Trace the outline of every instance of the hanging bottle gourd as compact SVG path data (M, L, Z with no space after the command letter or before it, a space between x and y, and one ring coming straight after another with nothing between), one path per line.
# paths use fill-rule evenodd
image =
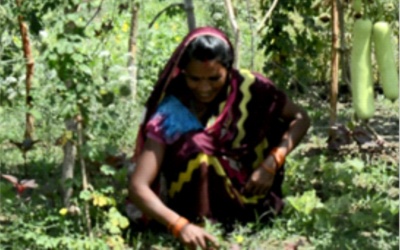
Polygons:
M375 109L374 99L373 84L371 61L371 40L372 22L367 19L357 19L354 24L353 31L353 44L351 52L351 85L353 105L357 116L362 119L367 119L373 116Z
M360 13L362 10L362 0L353 0L352 4L353 8L356 13Z
M373 29L372 36L372 40L374 44L375 54L378 66L379 80L383 90L385 97L393 101L397 99L399 95L399 89L398 74L396 65L395 60L395 52L394 47L392 41L392 35L391 28L389 23L384 21L379 21L374 24Z

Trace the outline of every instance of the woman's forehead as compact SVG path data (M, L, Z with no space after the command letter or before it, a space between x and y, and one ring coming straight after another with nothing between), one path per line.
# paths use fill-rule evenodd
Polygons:
M216 59L212 60L202 61L194 59L193 59L189 61L189 63L185 69L185 73L196 76L198 75L205 76L209 75L213 75L226 71L226 68Z

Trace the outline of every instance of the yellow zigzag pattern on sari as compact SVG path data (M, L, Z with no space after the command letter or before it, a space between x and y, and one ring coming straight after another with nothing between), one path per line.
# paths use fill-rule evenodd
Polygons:
M263 153L266 148L267 148L269 144L267 139L265 137L256 147L255 149L256 159L253 163L253 169L257 168L262 162L265 158Z
M251 72L247 70L240 70L240 74L244 77L244 81L241 85L240 90L241 91L243 95L243 99L239 105L239 109L241 112L241 116L237 124L238 134L235 139L232 146L235 148L239 147L240 145L241 140L244 138L245 134L244 127L244 123L246 119L248 116L248 112L246 108L246 106L250 100L251 98L250 87L253 82L254 82L255 78L253 74L251 74Z
M211 116L207 122L207 124L206 128L208 128L212 126L216 120L217 118L222 112L226 104L226 100L220 103L218 111L218 115ZM229 85L227 92L227 95L229 95L231 88Z
M204 163L208 166L212 166L215 170L218 175L224 178L225 182L225 187L227 191L231 198L238 197L242 203L257 203L258 199L265 197L265 195L258 195L248 198L242 195L234 188L232 188L232 184L230 180L226 175L225 171L219 161L215 156L210 156L203 153L199 153L196 158L189 161L187 170L184 173L180 173L177 181L172 183L169 192L169 196L172 198L176 193L180 191L185 183L190 181L192 174L195 169L199 168L202 163Z

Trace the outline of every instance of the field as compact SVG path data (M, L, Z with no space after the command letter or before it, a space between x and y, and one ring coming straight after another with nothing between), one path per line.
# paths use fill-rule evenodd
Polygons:
M34 1L20 9L12 2L0 6L0 20L6 22L0 36L0 81L0 173L24 180L34 180L37 186L20 191L7 178L0 178L0 249L179 249L183 247L165 231L144 231L127 221L124 204L127 194L127 165L133 152L137 129L146 99L162 66L187 31L186 14L175 8L163 15L148 29L148 25L158 12L173 1L152 1L140 2L137 48L137 94L133 96L131 90L131 71L126 67L129 58L128 45L131 13L129 3L121 0L111 2L95 1L63 3L47 1ZM285 209L269 226L256 222L245 225L236 225L232 232L225 232L219 224L206 223L204 228L218 237L222 249L328 249L365 249L390 250L399 248L399 101L389 102L382 93L374 65L375 99L376 112L367 123L355 119L347 84L341 80L338 105L336 134L330 137L329 117L330 51L330 25L319 21L328 7L309 8L313 1L293 1L274 10L271 23L256 37L251 29L261 17L260 9L265 12L270 4L267 0L260 8L257 1L241 2L235 1L236 12L242 36L240 51L241 66L265 73L295 101L307 110L312 120L311 128L302 142L286 160L286 172L284 185ZM31 108L25 101L25 66L17 17L19 10L25 15L30 28L30 38L35 65L31 93L32 99ZM214 25L226 30L234 37L221 2L208 0L201 4L194 0L197 26ZM25 114L29 111L34 118L33 148L23 143L26 126ZM351 47L352 12L348 3L344 8L346 19L346 41ZM385 12L385 20L393 20L395 42L398 43L398 14L394 10ZM66 181L61 178L67 160L73 161L73 177ZM79 114L83 119L83 128L69 128L67 123ZM62 190L73 188L68 207L64 202ZM373 10L378 1L366 9L375 21L380 15ZM390 8L389 3L398 8L395 1L384 1L383 8ZM283 21L282 33L274 34ZM68 148L76 150L74 154L68 154ZM300 5L294 11L291 5Z

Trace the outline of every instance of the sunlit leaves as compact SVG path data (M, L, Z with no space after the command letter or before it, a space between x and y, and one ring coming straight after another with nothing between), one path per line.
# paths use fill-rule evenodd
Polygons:
M323 204L317 196L315 190L311 190L306 192L300 196L292 197L287 197L288 202L296 211L305 215L310 215L314 210L323 208L324 206Z

